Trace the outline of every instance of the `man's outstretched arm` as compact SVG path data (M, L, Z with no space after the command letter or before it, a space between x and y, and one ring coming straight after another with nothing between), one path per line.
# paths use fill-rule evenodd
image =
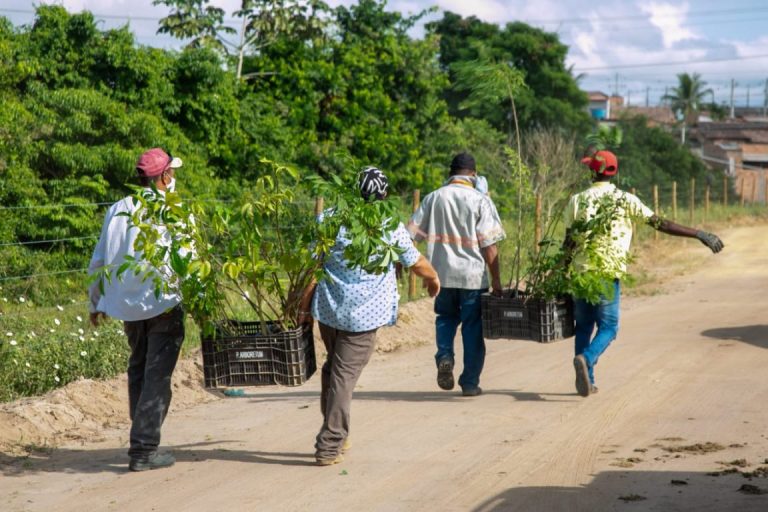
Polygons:
M724 245L720 238L715 234L678 224L666 219L654 215L648 220L648 224L657 230L666 234L683 237L696 238L706 246L711 249L713 253L718 253L723 249Z

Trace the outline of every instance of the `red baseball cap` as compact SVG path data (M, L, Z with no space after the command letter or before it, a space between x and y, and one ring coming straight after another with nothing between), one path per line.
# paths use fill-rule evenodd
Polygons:
M151 177L157 176L171 168L178 168L182 166L182 159L172 157L160 148L152 148L141 155L136 165L137 172L142 176Z
M599 174L602 174L607 176L611 176L616 174L618 170L618 161L616 156L612 152L605 150L597 152L591 156L586 157L581 160L581 163L588 165L591 170Z

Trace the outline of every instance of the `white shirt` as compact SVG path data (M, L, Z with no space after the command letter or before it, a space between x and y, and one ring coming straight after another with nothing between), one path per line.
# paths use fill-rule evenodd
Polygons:
M111 279L103 279L104 295L100 293L98 280L89 287L90 312L102 312L111 317L126 321L135 321L144 320L158 316L181 302L181 296L177 293L161 293L156 299L153 279L144 279L143 273L137 275L131 270L124 272L120 279L115 275L119 266L125 262L125 256L131 256L141 261L142 254L134 251L134 242L138 233L138 229L130 229L130 217L117 214L124 213L132 214L138 206L134 204L132 197L128 196L114 204L107 211L100 236L89 265L89 274L93 274L102 267L109 266ZM161 240L166 240L170 246L170 236L165 228L157 227L161 234ZM167 268L162 272L171 270Z
M608 195L615 199L617 208L611 224L610 236L596 241L598 246L594 248L600 252L603 263L610 268L600 269L612 273L619 279L626 273L628 257L633 233L632 221L645 221L653 216L654 212L633 194L618 189L611 182L594 182L591 187L572 196L564 212L564 224L567 229L571 227L575 220L588 220L595 215L598 203L601 198ZM581 271L591 270L585 256L577 246L574 255L573 264L575 268Z
M506 236L493 201L486 195L478 191L461 177L457 176L447 184L427 195L408 223L408 229L415 241L427 240L426 257L437 271L441 284L445 288L455 288L475 290L487 289L489 285L486 269L486 262L481 250L502 240Z

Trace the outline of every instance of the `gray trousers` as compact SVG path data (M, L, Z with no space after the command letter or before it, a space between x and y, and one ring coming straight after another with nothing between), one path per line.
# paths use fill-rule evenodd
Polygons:
M316 438L316 458L333 458L338 455L344 441L349 434L351 402L354 388L364 368L374 351L377 329L364 332L350 332L341 330L319 323L320 333L328 355L322 368L321 409L324 419L322 427Z
M132 422L130 434L130 447L128 453L132 459L144 459L156 451L159 445L161 428L168 411L172 397L171 378L177 362L185 334L183 309L179 305L169 311L147 320L124 322L124 328L131 351L128 364L129 411Z

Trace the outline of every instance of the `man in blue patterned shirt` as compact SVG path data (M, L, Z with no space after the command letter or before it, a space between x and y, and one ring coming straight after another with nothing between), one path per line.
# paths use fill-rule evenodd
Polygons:
M326 279L309 287L303 295L299 321L304 324L311 323L313 317L318 320L320 333L327 351L327 358L322 368L321 405L324 421L316 440L316 459L319 465L329 465L342 461L341 454L348 445L351 399L356 382L374 350L377 329L382 326L396 324L399 297L396 280L394 263L382 274L371 274L359 267L353 267L344 259L344 251L350 242L345 236L345 230L341 229L334 246L326 256L323 263ZM400 263L412 269L416 275L423 277L430 296L434 297L440 291L440 282L437 274L429 262L416 249L404 226L401 222L396 230L390 234L389 241L403 251L399 258ZM358 183L361 195L367 200L380 200L387 196L388 179L378 168L370 167L360 173Z

